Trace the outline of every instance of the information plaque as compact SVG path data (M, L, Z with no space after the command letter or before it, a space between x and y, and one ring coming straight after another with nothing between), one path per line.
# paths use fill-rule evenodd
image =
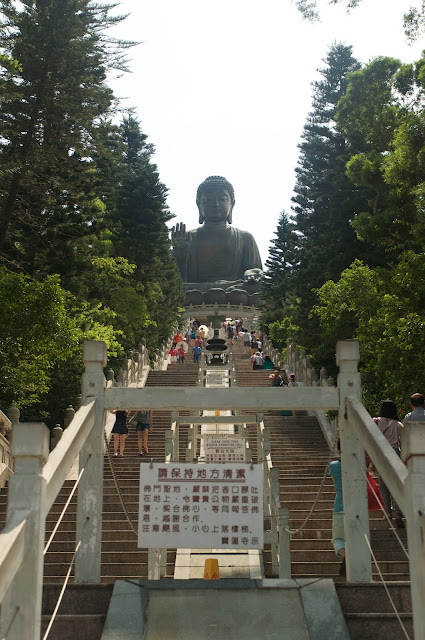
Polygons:
M186 548L263 549L263 466L244 463L234 464L188 464L180 463L162 464L158 463L141 464L140 480L139 521L138 546L144 548Z
M204 436L204 441L205 463L245 462L245 439L241 437L233 437L229 435L207 435Z

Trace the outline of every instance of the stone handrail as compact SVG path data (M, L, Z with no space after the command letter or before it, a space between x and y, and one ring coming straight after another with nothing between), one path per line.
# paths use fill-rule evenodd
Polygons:
M10 449L10 444L8 440L3 436L5 435L0 434L0 489L4 487L13 473L13 461Z
M273 467L271 457L270 429L265 427L262 413L257 416L257 456L263 467L263 489L264 519L270 521L270 532L264 531L264 541L271 544L272 566L273 574L282 579L291 579L289 519L289 510L281 506L279 482L279 468Z
M308 386L336 386L333 377L327 375L326 369L322 368L318 375L316 369L312 366L311 361L304 348L300 353L291 339L289 339L287 345L284 362L285 366L289 369L289 373L295 373L297 382L301 382Z
M10 435L12 425L12 421L0 410L0 489L5 486L13 472L13 461L10 448L10 443L8 439Z
M100 549L101 519L103 492L102 488L103 472L103 412L101 399L87 396L105 385L101 364L90 367L90 351L86 353L86 378L83 382L83 392L86 398L54 452L49 456L49 429L42 423L22 423L18 420L13 423L12 453L15 465L15 474L10 478L6 524L0 536L0 593L2 597L2 617L0 621L0 637L21 638L35 638L40 636L40 613L43 578L43 553L46 517L76 457L80 454L80 465L84 470L79 486L77 509L77 537L80 541L76 562L75 574L77 582L98 582L100 578L100 567L96 557L87 557L95 541ZM87 504L89 503L90 517L86 518ZM15 620L17 607L22 613Z
M265 335L263 337L263 351L270 356L276 368L285 370L286 374L294 373L297 386L320 387L335 387L334 377L328 376L325 368L320 369L319 375L317 375L317 370L313 367L310 359L304 349L299 351L291 339L288 340L284 359L278 349L274 348L272 341ZM307 413L315 416L318 420L324 436L330 449L334 448L336 434L338 429L336 420L330 422L327 418L323 410L316 410Z
M286 408L339 409L339 423L342 450L345 538L348 582L371 582L372 577L364 454L367 449L384 481L403 509L407 524L414 629L415 637L422 638L425 627L425 551L423 543L424 517L425 434L423 423L406 425L402 435L402 464L361 403L361 387L358 366L360 355L358 341L339 341L336 351L339 372L337 388L324 387L308 388L305 384L280 397L272 388L258 391L236 388L232 394L226 389L189 389L187 394L173 393L173 387L163 388L106 388L103 370L106 364L106 344L98 341L87 341L84 347L83 402L47 465L43 468L48 456L48 429L41 423L18 423L14 429L12 451L15 461L15 473L10 479L6 526L0 536L0 595L5 594L1 604L0 637L39 639L43 569L42 556L45 538L45 515L63 476L79 450L81 477L78 488L75 581L85 583L100 583L103 480L104 410L113 407L120 409L147 406L164 410L193 410L202 408L224 410ZM271 484L266 488L271 507L269 512L280 517L279 530L286 515L279 507L278 492L272 471ZM263 442L259 443L259 459L266 460L269 469L267 434L263 432ZM271 543L280 547L279 572L282 571L280 558L286 559L285 540L272 536ZM236 423L241 416L232 416Z

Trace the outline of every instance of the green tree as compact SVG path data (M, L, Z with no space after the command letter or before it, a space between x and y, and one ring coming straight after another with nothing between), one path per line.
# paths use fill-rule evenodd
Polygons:
M322 329L324 354L334 350L337 339L358 339L360 343L361 371L364 401L369 411L375 415L382 399L389 397L404 411L408 410L408 399L412 392L423 390L423 369L419 355L425 348L425 256L410 251L405 253L399 263L387 269L372 269L357 260L341 274L341 278L337 282L327 281L318 292L319 303L314 310ZM332 371L335 366L329 358L325 365Z
M376 245L380 245L396 256L401 248L413 246L417 213L415 203L407 183L399 180L396 188L388 182L389 154L393 151L398 131L408 117L413 106L421 103L415 83L415 69L413 65L404 65L398 60L390 58L376 58L363 68L350 75L347 91L339 102L336 118L355 152L347 163L347 175L363 192L365 196L363 205L355 211L352 224L359 237ZM394 153L391 160L394 166Z
M4 54L18 60L23 71L8 67L3 76L2 93L0 165L10 168L13 172L2 174L0 181L0 245L4 260L35 275L43 272L51 245L93 232L99 214L92 188L92 159L96 127L100 116L110 109L113 95L106 83L107 70L111 67L123 68L125 61L123 52L130 43L107 41L104 30L124 18L109 15L115 5L96 4L89 0L44 0L16 2L11 0L2 3L2 21L0 25L0 46Z
M294 201L295 225L298 236L298 266L293 278L292 288L296 301L293 320L302 330L297 340L310 351L320 340L317 324L309 315L316 301L314 289L321 286L326 280L338 278L340 273L357 257L364 256L368 247L359 241L351 225L351 220L363 201L361 192L355 187L346 174L346 164L352 152L342 131L335 118L337 105L346 92L348 79L351 73L359 68L359 63L352 57L352 48L341 44L334 44L325 59L326 67L321 70L322 79L314 83L313 108L304 127L296 180Z
M291 280L297 265L297 237L294 228L285 211L281 211L277 228L274 234L276 237L272 239L268 258L265 264L265 271L262 283L262 293L265 303L262 313L262 322L267 331L270 323L283 318L288 311L291 303Z
M114 205L111 209L111 226L113 230L115 254L123 257L136 266L133 276L136 292L144 298L145 308L149 310L149 321L135 333L134 338L137 342L142 336L147 338L147 343L155 348L168 336L171 329L177 320L183 296L180 276L172 253L167 222L173 217L166 204L167 189L160 180L156 165L152 161L154 146L147 142L147 137L141 130L139 122L130 114L121 124L120 133L124 148L124 168L122 182L114 197Z
M77 304L74 298L61 287L58 276L49 276L39 283L21 274L11 273L1 266L0 271L0 374L2 382L0 394L0 406L5 410L14 401L20 406L25 419L46 419L49 424L53 424L61 418L65 407L70 403L74 403L80 387L82 367L81 360L83 339L104 339L112 353L118 353L120 348L111 324L112 314L85 304Z

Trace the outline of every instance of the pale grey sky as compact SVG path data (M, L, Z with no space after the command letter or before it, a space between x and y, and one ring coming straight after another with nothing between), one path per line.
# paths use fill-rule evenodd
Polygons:
M168 203L178 222L185 222L190 229L198 226L198 215L195 200L197 186L209 175L224 175L235 187L236 202L233 215L233 225L254 233L264 262L282 209L290 213L300 138L307 115L311 108L311 82L319 78L318 71L332 43L339 42L353 46L353 55L364 63L379 55L395 57L407 62L419 59L424 41L408 47L402 29L402 15L416 0L363 0L362 5L347 15L341 6L328 6L326 0L319 0L323 21L312 25L304 21L290 0L216 0L212 1L198 0L121 0L119 11L133 14L116 30L122 37L142 42L129 52L132 72L111 83L116 96L127 98L124 104L135 108L144 132L156 147L155 160L162 180L169 189Z

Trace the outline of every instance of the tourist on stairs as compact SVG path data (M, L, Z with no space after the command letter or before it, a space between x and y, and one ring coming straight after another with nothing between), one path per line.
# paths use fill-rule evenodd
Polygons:
M123 457L125 446L125 441L128 433L127 420L127 410L122 411L116 410L109 411L116 416L115 423L111 433L113 434L114 438L114 457Z
M400 442L403 425L398 419L397 408L394 402L390 400L384 400L381 405L378 417L372 418L389 443L400 458ZM391 519L392 515L392 501L396 514L396 527L401 529L405 527L403 520L403 515L401 509L392 497L388 488L380 476L379 482L380 491L383 499L387 516Z
M144 454L148 454L148 436L149 432L152 432L152 412L148 410L138 410L135 414L137 421L136 427L136 431L138 438L138 444L139 456L143 456Z

